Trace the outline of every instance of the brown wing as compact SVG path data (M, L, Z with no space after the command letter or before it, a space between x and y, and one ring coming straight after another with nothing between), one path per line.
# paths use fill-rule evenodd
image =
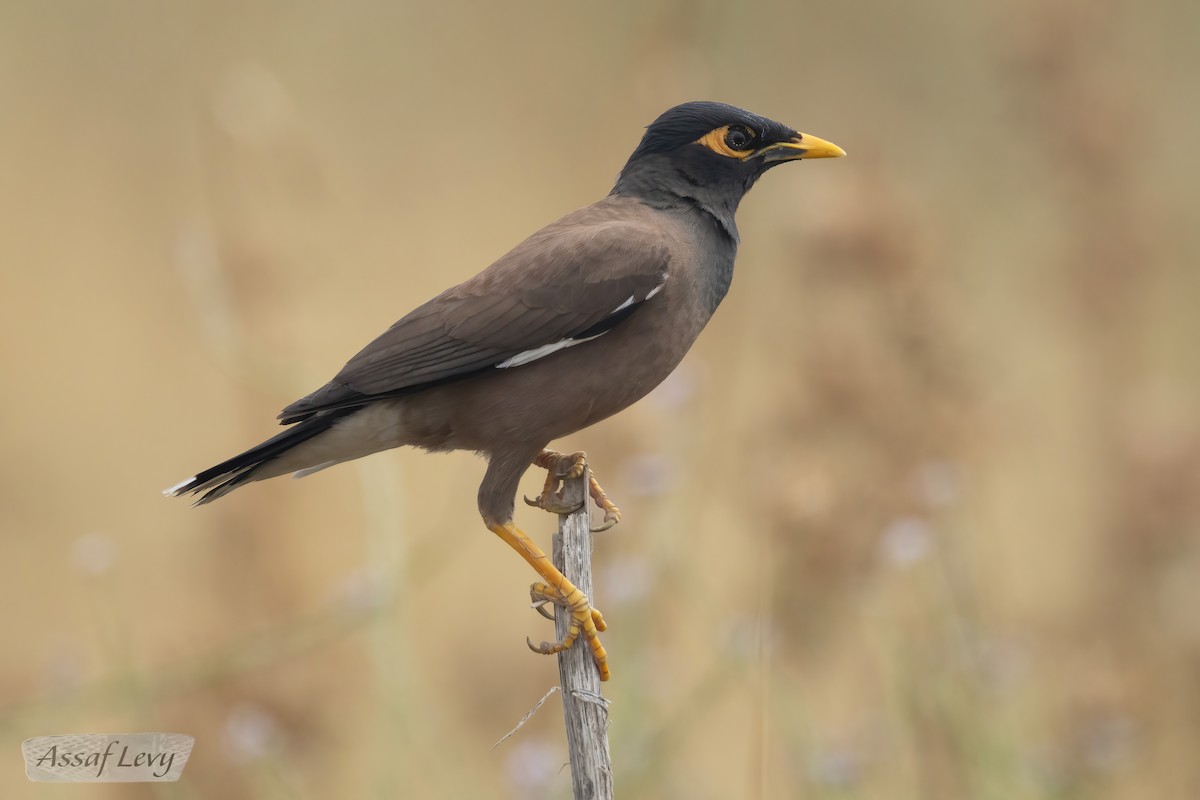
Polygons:
M515 357L567 339L596 335L632 313L666 278L671 253L663 236L645 223L614 220L590 223L582 212L543 229L476 276L448 290L409 313L351 359L328 385L284 409L279 418L285 423L294 422L319 411L363 404L381 396L397 395L493 368Z

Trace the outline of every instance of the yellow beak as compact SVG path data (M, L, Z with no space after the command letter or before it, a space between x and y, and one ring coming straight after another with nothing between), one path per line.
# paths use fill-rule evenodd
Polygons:
M800 133L790 141L777 143L758 151L753 155L762 157L768 161L786 161L811 158L827 158L842 157L847 154L842 148L830 142L805 133Z

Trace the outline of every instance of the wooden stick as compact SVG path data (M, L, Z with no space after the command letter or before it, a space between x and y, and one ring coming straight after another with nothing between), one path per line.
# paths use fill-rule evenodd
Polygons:
M581 636L572 647L558 655L563 707L571 769L574 800L611 800L613 796L613 776L607 732L608 722L607 700L602 696L599 675L586 641ZM567 503L580 502L580 509L560 517L558 531L553 537L552 558L554 565L590 599L594 601L591 563L592 539L590 520L589 472L586 468L581 478L564 482L563 498ZM560 639L567 634L570 615L561 608L556 608L556 635Z

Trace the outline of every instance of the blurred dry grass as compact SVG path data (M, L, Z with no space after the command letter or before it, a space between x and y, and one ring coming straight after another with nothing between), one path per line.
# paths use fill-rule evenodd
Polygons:
M0 727L10 752L0 771L3 797L47 797L54 789L26 783L14 753L25 736L72 731L171 730L195 734L197 750L180 785L76 788L93 797L566 797L561 726L552 703L502 748L487 750L556 679L553 663L526 653L521 637L547 634L523 603L528 571L478 524L473 498L482 467L471 455L386 454L303 481L259 485L197 512L159 498L157 489L269 434L275 410L326 379L357 347L418 302L476 271L536 227L603 194L644 124L671 103L700 97L732 100L843 144L852 158L780 169L755 189L740 214L744 243L732 295L681 370L643 404L563 445L586 448L627 518L597 549L598 599L611 623L614 763L622 797L1187 798L1200 796L1200 362L1195 83L1200 6L1052 2L787 5L781 3L492 6L27 2L0 3L1 350L8 389L0 399L0 556L7 621L0 647ZM529 513L524 523L548 541L552 519Z

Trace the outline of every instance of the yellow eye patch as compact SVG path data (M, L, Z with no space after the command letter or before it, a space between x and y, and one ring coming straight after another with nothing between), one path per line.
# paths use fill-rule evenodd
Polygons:
M726 125L712 130L695 142L722 156L740 159L746 158L755 151L751 146L744 149L736 149L730 146L727 140L731 125ZM747 145L753 144L754 137L747 137Z

